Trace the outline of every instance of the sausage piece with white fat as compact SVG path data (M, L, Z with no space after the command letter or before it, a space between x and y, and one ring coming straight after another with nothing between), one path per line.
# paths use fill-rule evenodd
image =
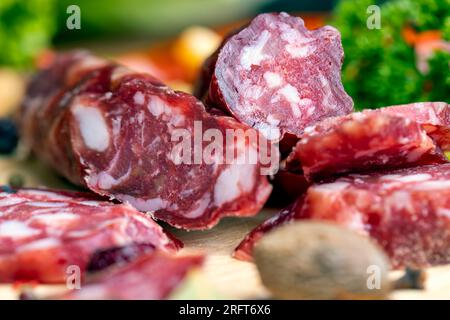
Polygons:
M276 142L281 141L282 152L290 149L306 127L327 117L349 114L353 109L353 102L344 89L341 82L340 70L344 56L339 33L335 28L327 26L314 30L308 30L301 18L291 16L286 13L270 13L259 15L240 31L226 38L220 48L206 63L196 93L198 97L203 98L208 107L220 109L260 131L270 140Z
M210 115L196 98L188 94L172 90L150 75L141 74L92 56L84 52L61 54L51 66L37 74L31 82L22 108L21 129L24 140L40 158L45 160L72 182L87 187L98 194L129 203L139 210L151 212L156 218L164 220L174 226L187 229L202 229L209 228L216 224L222 216L248 216L256 214L264 204L272 189L264 174L264 169L270 169L259 162L260 148L264 143L264 138L250 139L251 134L256 137L256 131L228 117ZM270 163L278 164L277 150L270 154L276 159ZM226 139L229 132L235 135L231 142ZM213 141L219 148L210 148ZM235 157L226 158L230 154Z

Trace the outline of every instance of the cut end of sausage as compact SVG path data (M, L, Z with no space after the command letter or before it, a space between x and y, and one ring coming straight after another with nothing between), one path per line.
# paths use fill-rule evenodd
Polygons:
M353 101L346 93L341 83L340 73L343 57L343 52L339 32L332 27L328 26L315 30L307 30L301 18L290 16L285 13L275 14L260 14L248 26L238 33L226 39L217 56L207 98L206 103L224 110L239 120L259 130L268 140L279 141L287 134L299 136L305 127L327 117L347 114L353 110Z
M141 211L148 212L158 219L163 220L174 226L187 229L201 229L212 228L223 216L248 216L257 214L270 195L271 188L266 175L270 172L271 166L278 167L278 150L264 138L258 136L257 131L229 117L209 115L199 101L190 95L174 91L154 81L152 77L140 74L123 72L121 67L113 68L106 77L93 77L87 88L100 86L95 82L100 82L107 88L101 93L79 93L70 103L70 134L73 150L81 165L83 180L87 187L97 193L129 204ZM260 158L262 145L275 148L267 151L273 153L273 160L266 166L261 164ZM211 141L216 143L211 149ZM230 133L234 138L228 140ZM231 160L226 157L232 155Z

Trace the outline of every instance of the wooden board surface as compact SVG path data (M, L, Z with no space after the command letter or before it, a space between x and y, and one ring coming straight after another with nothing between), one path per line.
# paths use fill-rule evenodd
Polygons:
M190 277L188 288L181 287L174 297L181 298L204 298L245 299L266 298L270 296L260 282L256 268L252 263L244 262L232 258L231 253L236 246L248 231L272 214L277 211L273 209L265 209L255 218L224 218L221 223L213 229L205 231L193 231L189 232L168 228L172 233L185 243L185 247L179 254L186 254L194 252L202 252L206 254L207 258L204 266L201 270ZM49 169L37 161L24 161L8 158L0 158L0 184L6 184L11 174L21 174L24 178L26 186L31 187L40 186L57 187L71 187L65 182L59 178ZM426 290L404 290L396 291L391 295L391 299L450 299L450 266L442 266L426 270L427 275ZM46 286L42 285L34 287L34 292L39 296L50 296L65 289L61 286ZM0 285L0 299L16 299L21 289L8 285ZM400 276L402 272L393 272L390 276L394 279Z

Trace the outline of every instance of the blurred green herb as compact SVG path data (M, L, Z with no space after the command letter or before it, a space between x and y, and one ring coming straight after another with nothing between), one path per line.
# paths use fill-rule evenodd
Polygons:
M345 57L342 76L345 88L353 98L357 109L370 108L377 108L382 106L430 100L450 101L450 80L449 72L450 54L443 52L436 52L429 60L429 73L421 74L416 66L416 57L414 48L404 40L402 32L408 25L418 32L430 30L438 30L442 32L442 38L450 40L450 0L394 0L380 4L381 12L381 29L368 29L366 23L368 17L367 8L377 2L372 0L341 0L335 9L331 23L341 31Z
M56 16L54 4L54 0L0 0L0 65L6 65L21 69L32 67L33 60L38 53L49 45L52 36L55 30Z

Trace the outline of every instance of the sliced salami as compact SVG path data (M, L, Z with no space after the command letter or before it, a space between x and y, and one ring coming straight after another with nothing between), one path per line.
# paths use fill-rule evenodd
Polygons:
M270 140L275 142L282 140L280 147L282 151L290 149L306 127L327 117L349 114L353 109L353 103L341 84L340 71L343 59L343 51L339 33L335 28L328 26L315 30L307 30L301 18L289 16L285 13L260 14L246 27L237 33L226 38L217 52L207 61L197 89L197 97L203 97L207 107L221 109L241 121L259 130Z
M275 215L265 221L261 224L255 228L248 234L245 237L236 248L233 254L234 257L240 260L244 260L248 261L253 260L252 255L252 251L255 244L257 242L267 233L273 229L277 227L290 221L295 220L296 216L300 210L298 209L302 208L303 204L304 197L300 197L291 204L285 208Z
M391 259L392 267L397 268L405 266L417 268L450 263L450 164L442 164L364 174L353 174L329 183L314 185L308 189L303 205L293 207L281 212L280 217L273 217L272 221L287 221L294 219L320 219L332 221L366 235L374 238L385 250ZM254 239L259 239L264 231L265 227L258 227L252 236L248 236L244 243L237 248L250 254ZM236 253L237 257L249 258L241 253Z
M136 258L128 263L115 265L97 274L88 280L86 284L82 286L80 290L74 290L58 298L69 300L149 300L159 300L168 298L175 288L181 284L190 271L201 266L203 259L201 256L190 256L174 257L157 251Z
M437 143L444 151L450 151L450 104L443 102L423 102L419 103L416 103L394 106L374 110L371 112L378 112L404 116L422 125L426 131ZM368 113L372 111L364 111Z
M76 266L83 275L92 254L98 250L130 244L135 242L148 244L166 251L173 251L182 246L181 242L166 234L149 216L139 212L128 205L111 203L91 194L66 191L62 192L43 189L23 189L18 191L0 192L0 282L27 281L36 281L44 283L56 283L65 282L68 267Z
M248 216L256 214L264 204L272 190L264 174L264 169L259 160L260 146L265 144L263 138L249 139L250 135L257 136L257 132L229 117L209 115L196 98L185 93L173 91L149 75L139 74L83 53L60 55L50 68L39 73L31 83L24 104L21 124L23 135L38 156L45 160L71 181L87 187L98 194L129 203L139 210L152 212L155 217L178 227L189 229L203 229L213 227L222 216ZM229 132L236 135L231 144L226 138ZM276 159L270 163L278 163L277 150L270 155ZM210 148L212 141L223 150ZM45 89L40 88L41 82L47 82ZM230 161L225 157L234 154Z
M308 180L316 180L349 172L357 172L370 171L379 168L394 168L409 167L418 165L443 163L447 162L447 158L440 148L420 123L411 117L406 117L394 112L371 112L354 113L340 118L329 118L314 126L307 128L301 139L286 160L286 170L302 170Z

